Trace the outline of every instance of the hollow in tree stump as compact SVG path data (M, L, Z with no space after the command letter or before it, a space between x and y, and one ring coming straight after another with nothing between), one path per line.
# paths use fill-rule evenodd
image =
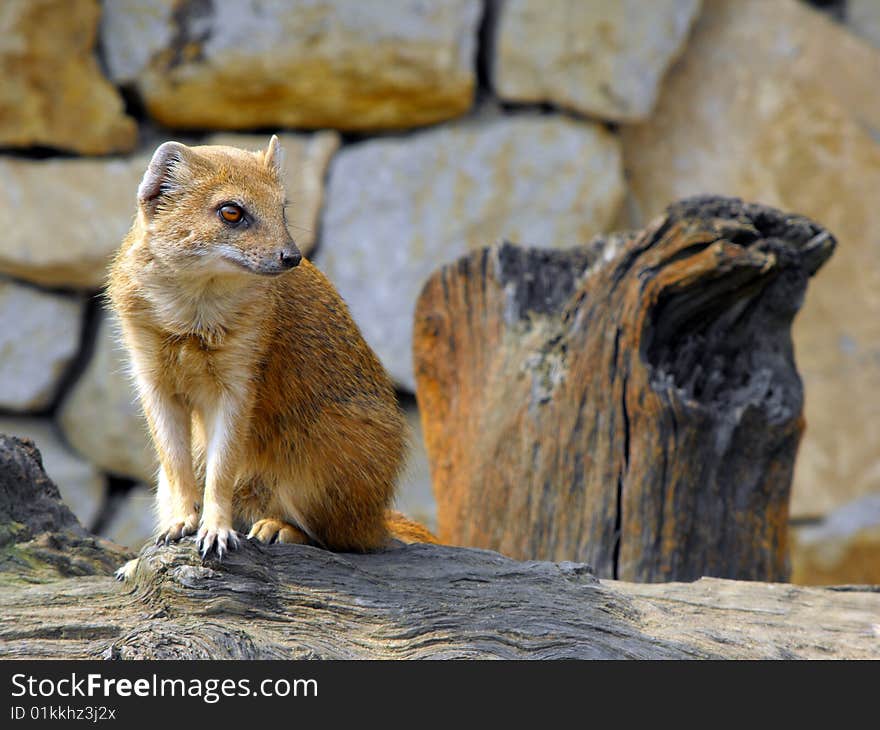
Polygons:
M574 560L588 562L600 576L633 581L692 580L704 575L775 582L788 579L787 534L788 502L794 462L803 427L803 389L795 364L789 327L804 298L808 280L830 256L836 243L829 233L807 219L733 199L707 197L682 200L640 234L612 236L579 249L563 251L526 249L506 244L475 252L436 272L426 284L416 307L414 347L417 391L438 506L440 539L453 544L490 548L519 559Z

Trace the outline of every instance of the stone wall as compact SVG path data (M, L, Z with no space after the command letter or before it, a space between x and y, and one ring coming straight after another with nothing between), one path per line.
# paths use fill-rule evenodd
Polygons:
M797 356L806 387L807 431L800 453L792 503L795 578L803 582L878 580L877 511L858 509L880 494L880 213L875 200L880 184L880 2L822 2L823 14L801 0L557 0L301 0L285 3L251 0L5 0L0 15L0 430L33 437L43 452L47 468L85 525L136 548L152 528L150 487L155 467L114 332L100 295L106 264L132 220L135 190L152 148L165 139L259 147L277 130L285 147L292 234L338 287L399 386L414 432L413 453L399 503L407 512L432 523L433 505L412 391L411 334L414 299L429 272L470 250L505 239L533 246L571 247L610 229L641 226L674 198L697 193L734 194L805 214L828 226L841 239L838 253L813 285L795 329Z

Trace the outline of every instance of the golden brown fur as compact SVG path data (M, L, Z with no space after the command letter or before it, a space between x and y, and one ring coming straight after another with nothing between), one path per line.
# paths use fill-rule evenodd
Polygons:
M139 393L161 464L157 501L160 539L173 540L198 530L201 549L221 553L236 544L235 526L263 541L310 542L335 550L372 550L386 543L390 532L404 541L434 541L426 529L389 510L405 454L405 423L387 374L360 334L339 294L319 270L299 257L284 221L284 193L278 175L280 150L274 137L266 151L254 153L227 147L189 147L169 142L158 149L140 187L138 215L112 266L108 295L120 320ZM230 225L218 215L223 203L233 203L248 215L240 224Z

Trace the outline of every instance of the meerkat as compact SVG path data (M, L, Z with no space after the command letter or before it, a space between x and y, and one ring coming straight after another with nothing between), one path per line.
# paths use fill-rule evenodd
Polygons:
M406 451L406 426L390 377L362 336L342 298L325 276L302 255L287 230L279 139L273 135L265 151L251 152L227 146L192 146L170 141L158 146L137 190L137 215L110 268L108 299L118 318L138 394L160 464L157 489L158 541L175 541L194 533L203 558L214 552L218 558L239 544L238 530L261 542L307 543L338 551L371 551L386 545L392 536L407 542L436 540L425 528L390 509Z

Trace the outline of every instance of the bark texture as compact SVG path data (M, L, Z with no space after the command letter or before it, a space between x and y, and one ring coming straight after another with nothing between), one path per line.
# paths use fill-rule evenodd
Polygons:
M736 199L704 197L680 201L642 232L607 237L582 248L564 251L526 249L505 244L475 252L436 272L422 290L415 315L414 354L418 398L437 502L439 536L446 543L494 549L518 559L575 560L590 563L599 576L634 581L692 580L705 575L769 581L789 578L787 524L792 469L803 428L803 387L795 366L790 330L810 278L832 254L836 242L829 233L807 219Z
M23 525L2 547L26 556L51 555L63 569L49 571L52 561L36 560L33 571L24 562L5 559L0 566L0 658L161 658L389 658L880 658L880 593L867 588L810 589L774 584L707 579L689 584L637 584L598 580L586 565L574 563L519 562L485 550L415 545L369 555L336 554L307 546L246 544L221 562L200 560L192 542L143 549L133 579L122 585L107 574L126 554L86 534L64 507L40 467L38 452L29 444L0 435L0 503L3 534L9 536L10 513Z

